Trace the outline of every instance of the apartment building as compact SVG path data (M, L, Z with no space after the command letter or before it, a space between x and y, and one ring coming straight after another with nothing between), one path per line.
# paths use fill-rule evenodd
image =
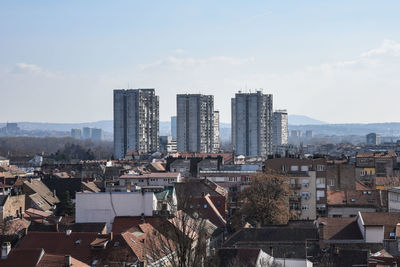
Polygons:
M155 93L155 89L131 89L127 90L114 90L114 156L117 158L124 158L129 151L137 150L139 154L143 154L158 151L159 147L159 98Z
M212 95L192 94L177 94L177 152L198 152L207 153L218 152L219 149L219 113L214 111L214 98Z
M266 156L272 153L272 130L273 104L272 95L268 94L264 94L260 91L253 93L243 93L239 91L231 101L232 123L232 145L236 155L253 156Z

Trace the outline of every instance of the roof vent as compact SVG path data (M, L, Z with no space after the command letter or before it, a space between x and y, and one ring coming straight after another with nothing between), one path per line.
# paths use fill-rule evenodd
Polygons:
M67 230L66 231L66 235L69 236L70 236L72 232L73 231L69 229Z

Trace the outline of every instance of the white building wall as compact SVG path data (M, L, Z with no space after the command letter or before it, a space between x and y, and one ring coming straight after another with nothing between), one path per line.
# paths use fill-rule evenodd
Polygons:
M394 192L388 191L388 206L389 212L400 212L400 193L398 192Z
M109 232L112 228L112 224L116 216L139 216L143 214L146 216L152 216L154 211L157 207L157 200L153 192L149 192L143 193L114 192L110 193L76 193L76 223L95 222L106 222Z
M384 235L384 226L365 226L365 242L370 243L383 243Z

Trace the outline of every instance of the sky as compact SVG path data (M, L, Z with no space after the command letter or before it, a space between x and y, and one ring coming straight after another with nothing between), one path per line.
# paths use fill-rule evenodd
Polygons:
M398 107L400 93L400 1L349 1L234 1L176 1L172 0L148 1L86 1L2 0L0 6L0 122L13 121L57 122L88 122L113 119L113 88L155 88L160 98L160 121L166 121L176 113L176 93L195 93L212 94L215 98L215 109L220 111L221 122L230 122L230 100L238 90L250 92L257 90L273 94L275 109L287 109L289 114L300 114L331 123L400 122Z

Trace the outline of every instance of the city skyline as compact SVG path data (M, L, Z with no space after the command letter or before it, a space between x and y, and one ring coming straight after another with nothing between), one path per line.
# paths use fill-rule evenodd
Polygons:
M0 33L8 38L0 44L0 90L4 98L18 100L20 106L16 110L13 101L4 101L3 108L15 111L0 114L0 121L85 122L112 119L112 89L117 88L155 88L160 97L160 120L165 121L174 114L175 94L182 93L214 94L215 98L215 109L220 111L221 122L230 122L230 102L226 100L240 90L264 88L264 92L275 96L277 109L286 108L289 114L305 115L331 123L355 123L400 121L396 114L396 99L400 96L398 72L400 65L400 21L396 12L400 4L389 0L385 5L371 1L347 3L344 10L342 1L323 3L311 1L299 3L259 3L244 4L225 2L180 3L172 2L154 5L124 1L117 3L97 2L77 3L23 2L3 1L0 5ZM380 93L374 95L374 110L364 104L370 101L369 94L375 91Z

